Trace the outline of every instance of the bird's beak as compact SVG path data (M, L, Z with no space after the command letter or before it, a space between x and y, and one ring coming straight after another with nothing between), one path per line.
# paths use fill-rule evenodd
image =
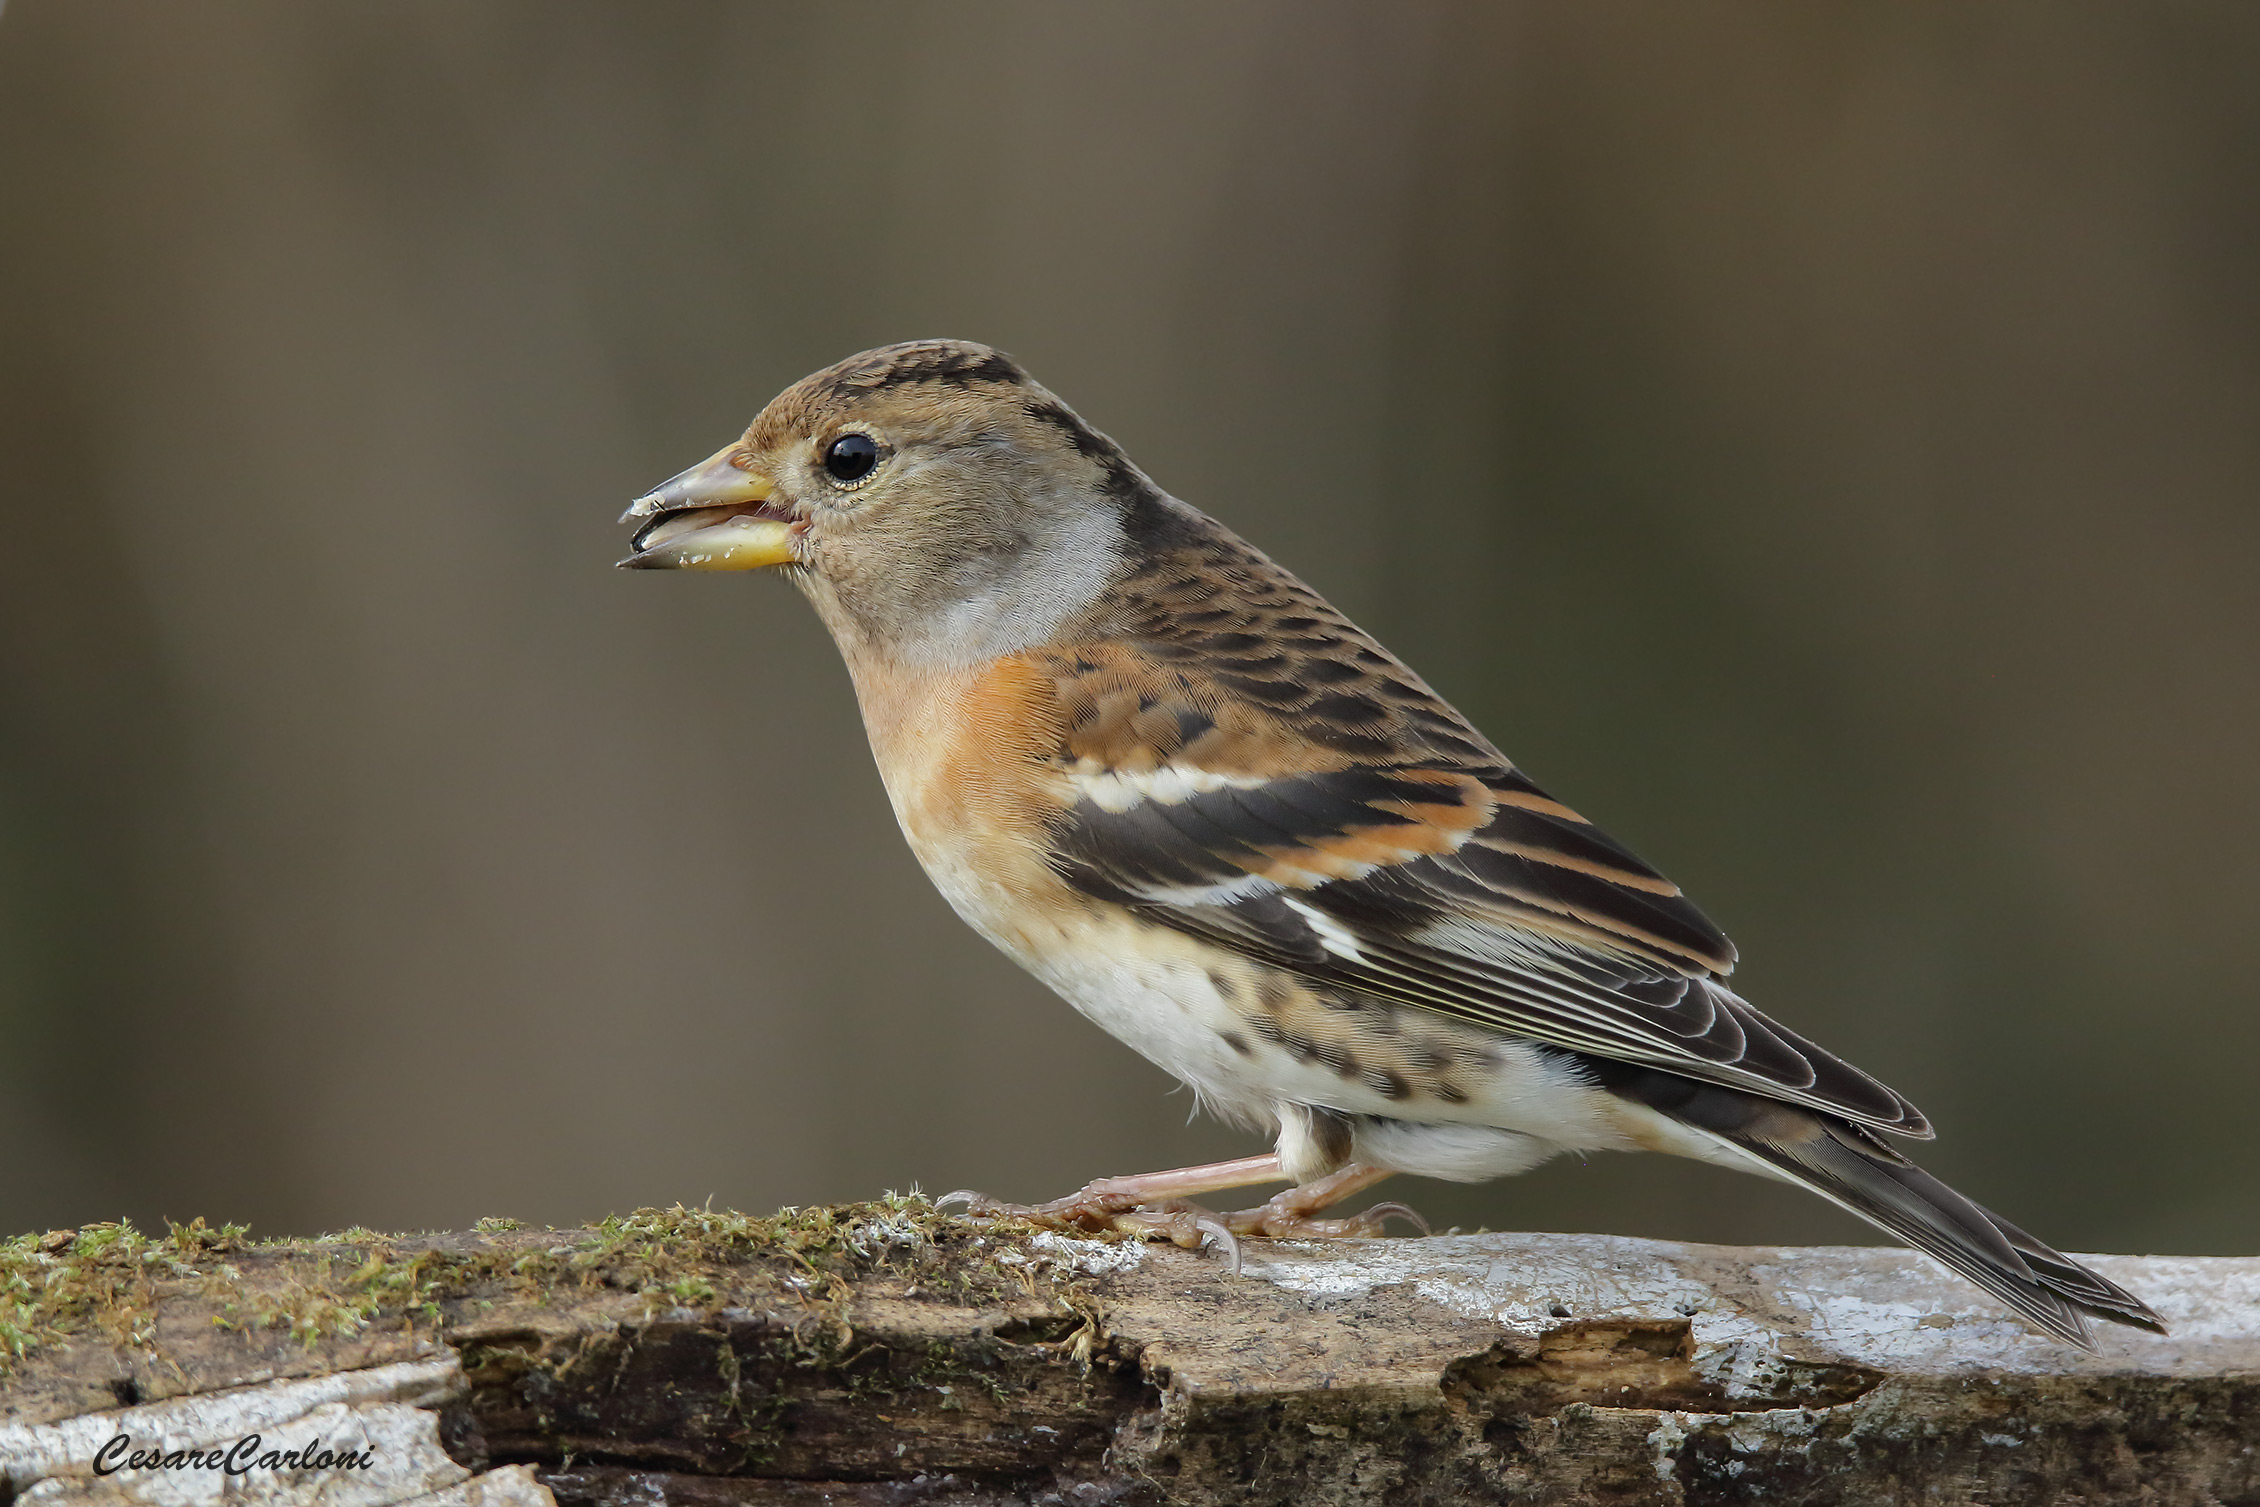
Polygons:
M633 554L617 563L622 568L745 571L795 562L792 539L801 526L772 504L775 481L746 467L744 452L733 444L632 503L619 521L643 524L633 539Z

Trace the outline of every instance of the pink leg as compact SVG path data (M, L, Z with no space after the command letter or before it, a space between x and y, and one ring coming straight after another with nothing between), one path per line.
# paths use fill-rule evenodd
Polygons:
M1359 1162L1282 1192L1260 1206L1218 1218L1188 1201L1194 1196L1286 1178L1276 1152L1219 1163L1146 1174L1095 1180L1074 1194L1036 1206L1010 1205L967 1190L944 1195L937 1205L963 1201L975 1213L1004 1214L1057 1228L1138 1233L1194 1248L1211 1236L1230 1249L1235 1270L1238 1265L1237 1235L1295 1238L1369 1237L1381 1234L1387 1217L1405 1217L1425 1231L1428 1227L1418 1214L1400 1203L1381 1204L1351 1218L1328 1220L1311 1217L1393 1174Z
M1036 1206L1009 1205L967 1189L936 1199L937 1206L963 1201L973 1213L1007 1215L1058 1228L1100 1232L1116 1230L1166 1238L1191 1249L1211 1235L1238 1252L1230 1232L1212 1216L1185 1201L1196 1195L1285 1179L1276 1152L1219 1163L1152 1173L1095 1180L1074 1194Z
M1287 1178L1276 1152L1229 1161L1151 1173L1094 1180L1077 1193L1040 1207L1048 1209L1075 1207L1099 1202L1115 1208L1132 1208L1143 1204L1190 1197Z

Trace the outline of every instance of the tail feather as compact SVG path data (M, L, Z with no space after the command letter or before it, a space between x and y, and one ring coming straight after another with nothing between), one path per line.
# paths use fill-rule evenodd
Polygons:
M2036 1277L2082 1310L2104 1319L2161 1334L2168 1332L2162 1320L2152 1309L2116 1284L2060 1254L1991 1211L1984 1211L2024 1258Z
M1973 1202L1853 1126L1803 1112L1763 1115L1750 1131L1725 1137L1803 1185L1929 1254L2006 1303L2047 1333L2088 1350L2095 1349L2082 1314L2164 1334L2159 1316L2131 1294Z
M1587 1059L1588 1070L1605 1085L1738 1151L1923 1251L1998 1298L2045 1332L2085 1349L2095 1349L2083 1315L2164 1334L2165 1326L2153 1310L2125 1290L1954 1191L1875 1135L1849 1121L1652 1069Z

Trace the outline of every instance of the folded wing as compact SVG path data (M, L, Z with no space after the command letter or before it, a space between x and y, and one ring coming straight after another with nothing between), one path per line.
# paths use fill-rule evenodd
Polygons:
M1077 888L1302 975L1558 1047L1661 1068L1832 1113L1884 1132L1927 1137L1928 1123L1900 1094L1761 1015L1719 981L1735 962L1733 946L1669 881L1534 785L1406 672L1368 650L1373 684L1320 694L1309 675L1271 677L1287 694L1223 694L1179 652L1155 659L1116 649L1059 660L1067 801L1055 839L1060 873Z

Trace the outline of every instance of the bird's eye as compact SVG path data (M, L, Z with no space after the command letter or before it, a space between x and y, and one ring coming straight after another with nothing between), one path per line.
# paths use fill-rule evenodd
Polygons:
M859 481L873 469L878 459L878 447L868 435L852 432L839 436L826 450L823 463L827 473L835 482L845 485Z

